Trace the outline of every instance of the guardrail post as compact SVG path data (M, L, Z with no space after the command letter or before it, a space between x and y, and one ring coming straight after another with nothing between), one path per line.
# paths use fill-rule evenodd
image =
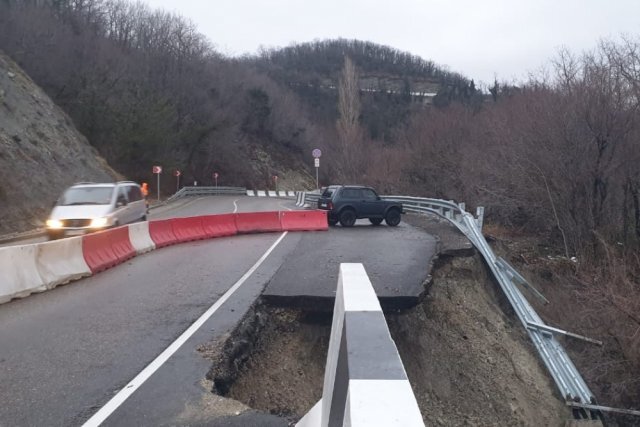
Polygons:
M348 264L341 264L333 314L333 320L326 366L322 399L297 423L298 427L325 426L381 427L386 426L424 426L422 417L396 347L391 337L377 297L362 264Z
M483 225L484 211L484 207L480 206L478 206L476 210L476 223L478 227L479 230L482 230Z
M465 212L466 208L466 206L465 202L462 202L458 204L459 207L462 212Z

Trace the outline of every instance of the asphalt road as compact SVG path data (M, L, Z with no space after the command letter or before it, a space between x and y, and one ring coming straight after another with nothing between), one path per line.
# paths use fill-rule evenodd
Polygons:
M284 421L268 415L243 410L210 393L204 378L210 364L196 350L199 345L220 337L231 330L267 285L271 296L284 294L288 300L296 295L330 297L336 287L338 262L363 262L377 291L391 295L416 294L428 273L428 265L435 248L434 238L404 223L397 228L375 227L360 222L354 229L333 228L328 232L271 233L237 236L182 244L147 253L95 276L0 306L0 426L81 426L166 349L216 302L221 305L165 362L157 367L145 382L136 383L133 394L110 411L103 425L220 425L224 426L287 425ZM184 200L179 203L154 210L153 219L240 211L256 211L294 209L293 200L220 196ZM233 294L224 295L231 287L238 288Z

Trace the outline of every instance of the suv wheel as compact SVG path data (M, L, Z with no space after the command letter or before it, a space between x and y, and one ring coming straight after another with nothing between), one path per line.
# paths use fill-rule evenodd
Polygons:
M349 209L346 209L340 213L340 217L339 218L340 224L344 227L351 227L355 224L356 220L356 214L353 210Z
M388 226L396 226L400 223L401 219L401 215L399 211L396 209L392 209L387 212L387 213L385 217L385 220Z
M369 221L375 226L380 225L383 219L381 218L369 218Z

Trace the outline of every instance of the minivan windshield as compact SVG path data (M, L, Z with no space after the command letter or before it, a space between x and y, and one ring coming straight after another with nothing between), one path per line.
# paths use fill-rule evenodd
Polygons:
M58 205L62 206L81 205L103 205L110 204L114 187L74 187L67 190L59 200Z

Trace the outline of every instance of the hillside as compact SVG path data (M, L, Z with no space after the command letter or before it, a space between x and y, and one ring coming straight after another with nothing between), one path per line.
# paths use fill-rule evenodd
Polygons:
M356 65L362 105L360 120L369 138L391 142L396 140L395 133L410 121L411 116L422 111L424 106L432 104L442 107L454 102L472 103L481 101L482 94L476 90L474 82L457 73L447 71L433 62L394 48L366 41L339 39L332 39L292 45L284 48L263 51L258 57L249 59L257 68L282 85L292 89L313 112L315 119L330 126L338 119L338 88L346 56L351 58Z
M161 176L163 190L175 189L174 169L180 170L183 183L212 184L214 171L219 174L218 184L267 189L273 186L273 176L278 175L279 188L290 190L304 188L314 183L311 158L304 164L302 153L310 153L320 139L311 119L293 93L242 63L225 58L214 50L211 45L190 22L172 13L151 10L141 2L82 2L60 1L25 2L9 0L0 3L0 46L71 118L79 130L107 161L122 174L135 181L152 180L152 165L161 165L167 173Z
M63 189L75 181L112 181L119 176L75 128L69 117L6 55L0 51L0 219L0 234L34 228L42 225L48 211Z

